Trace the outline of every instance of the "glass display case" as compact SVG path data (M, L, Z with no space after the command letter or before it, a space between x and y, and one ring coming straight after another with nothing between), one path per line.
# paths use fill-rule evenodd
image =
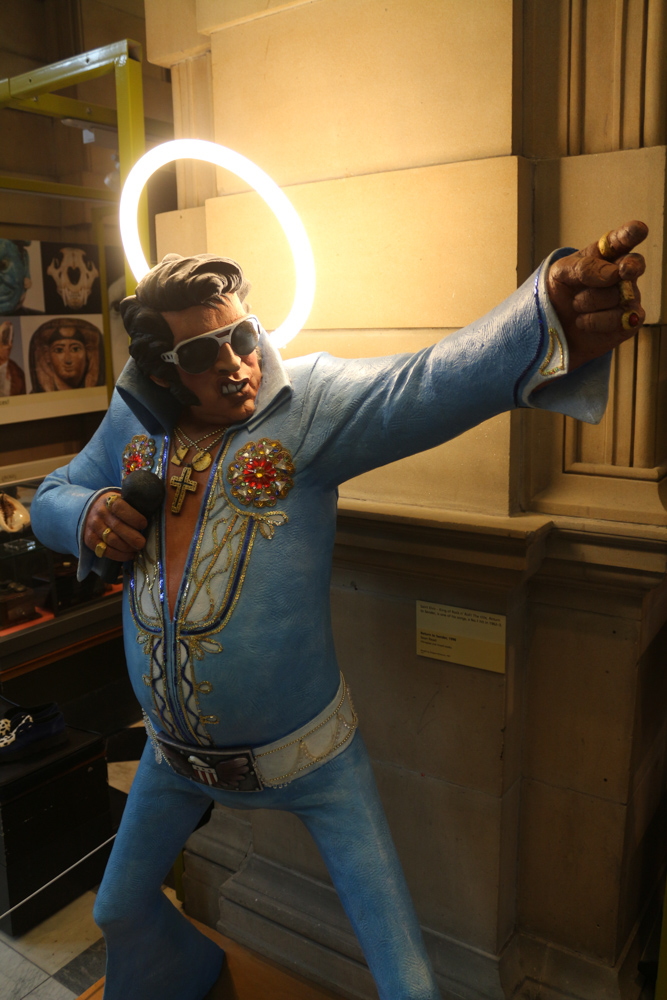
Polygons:
M103 583L97 575L91 573L82 581L77 580L78 561L76 557L53 552L36 539L31 529L30 508L41 479L0 486L0 634L48 620L76 607L102 598L118 589L116 585Z
M77 581L78 558L52 551L35 538L31 528L31 506L42 478L0 484L0 694L23 706L58 700L69 726L100 732L111 732L126 720L136 721L138 709L126 672L122 635L122 582L104 583L95 573Z

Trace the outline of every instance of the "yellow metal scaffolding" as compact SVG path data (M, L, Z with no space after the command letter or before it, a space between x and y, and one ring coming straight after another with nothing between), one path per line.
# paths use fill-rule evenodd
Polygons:
M118 128L120 180L122 186L132 166L145 152L145 126L154 135L167 139L171 137L171 129L168 123L155 120L144 121L142 76L141 72L142 52L140 43L127 39L0 81L0 107L62 119L66 118ZM107 387L110 400L113 383L107 288L103 277L106 271L104 259L104 221L113 211L109 203L118 203L118 195L106 189L10 176L0 174L0 189L45 196L78 199L104 204L93 210L93 224L96 242L100 248L100 274L102 295ZM116 109L109 108L53 93L59 90L112 72L115 77ZM148 257L149 236L147 201L145 191L139 209L138 225L144 251ZM127 294L131 294L137 285L126 261L125 268Z

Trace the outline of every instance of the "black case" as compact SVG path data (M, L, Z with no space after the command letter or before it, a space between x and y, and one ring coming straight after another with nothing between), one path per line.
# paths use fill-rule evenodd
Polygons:
M109 838L113 832L108 790L104 739L99 735L67 727L68 742L46 754L11 763L0 764L0 914L26 898ZM0 921L0 929L14 936L21 935L100 882L113 843L111 843Z

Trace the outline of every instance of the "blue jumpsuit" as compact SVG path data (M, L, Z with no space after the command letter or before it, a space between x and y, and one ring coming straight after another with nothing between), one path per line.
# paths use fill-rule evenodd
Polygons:
M194 747L260 746L288 735L315 717L334 698L340 681L330 623L329 590L338 485L368 470L434 446L499 413L517 406L536 405L596 423L606 406L609 355L567 375L567 344L545 289L544 264L519 290L485 317L417 354L347 361L320 354L283 363L266 336L262 337L263 369L255 413L245 423L227 428L211 473L173 615L167 614L163 569L163 518L157 517L147 534L147 546L126 575L123 608L126 658L135 694L154 727ZM315 840L360 942L382 1000L434 1000L439 994L359 732L342 752L283 785L249 793L211 789L176 774L164 761L156 763L150 744L144 753L97 900L96 918L105 933L108 951L106 1000L201 1000L219 974L223 953L173 909L159 889L183 845L212 798L230 807L287 809L300 817ZM164 478L179 470L167 465L170 434L179 411L173 396L142 376L131 359L119 380L107 416L89 444L70 464L46 478L32 506L34 531L54 550L79 553L81 574L97 568L97 560L81 541L86 512L99 493L118 486L136 454Z

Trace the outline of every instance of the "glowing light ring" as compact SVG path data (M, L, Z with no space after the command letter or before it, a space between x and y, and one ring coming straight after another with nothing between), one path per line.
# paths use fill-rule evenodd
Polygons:
M315 268L313 254L304 226L289 199L273 180L259 167L241 154L221 145L203 140L181 139L160 144L149 151L137 161L127 177L120 200L119 217L121 237L126 257L137 282L150 270L143 252L138 234L137 215L140 196L147 181L157 169L177 159L188 158L202 160L224 168L238 176L254 189L272 210L283 228L294 259L296 274L296 286L294 300L290 311L284 322L270 335L275 347L284 347L302 328L311 311L315 289Z

